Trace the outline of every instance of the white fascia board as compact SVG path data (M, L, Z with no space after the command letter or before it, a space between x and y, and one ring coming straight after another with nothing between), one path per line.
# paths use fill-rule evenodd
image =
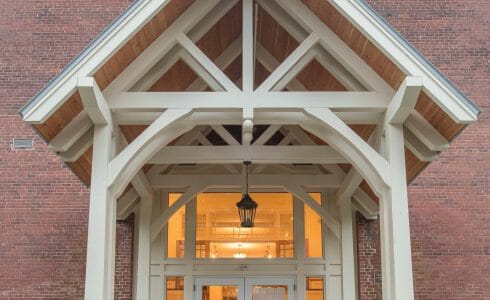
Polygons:
M25 122L32 124L39 124L44 123L49 116L60 107L77 88L77 81L79 76L91 76L136 33L159 11L171 1L169 0L147 0L145 1L137 1L132 5L115 21L105 30L86 48L57 76L21 110L21 114Z
M477 106L468 99L433 66L406 41L363 1L359 0L331 0L331 2L339 11L343 15L372 42L404 72L408 75L422 77L424 82L424 90L455 122L465 124L475 122L480 111Z

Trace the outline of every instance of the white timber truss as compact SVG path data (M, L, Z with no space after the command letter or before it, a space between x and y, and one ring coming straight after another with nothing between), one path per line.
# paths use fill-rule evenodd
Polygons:
M414 109L420 92L425 91L457 123L464 124L476 121L476 114L382 27L356 0L329 0L332 4L408 75L396 92L380 76L299 0L260 0L254 1L279 23L300 45L281 63L257 41L254 31L254 18L257 8L252 0L217 0L195 1L119 75L101 92L93 76L98 68L159 11L168 4L169 0L152 0L139 3L46 92L23 112L25 121L32 124L44 123L74 91L80 92L83 110L49 142L49 148L57 152L64 162L76 162L92 145L93 149L91 176L85 300L114 299L115 221L135 213L134 298L139 300L165 299L165 277L184 276L184 300L195 299L194 282L198 276L235 276L240 269L243 276L289 276L296 281L295 299L305 299L305 276L319 276L325 278L325 299L358 300L354 211L369 219L380 218L383 299L392 300L414 299L412 276L405 154L405 146L421 161L433 161L448 145L448 141ZM242 161L252 161L250 187L252 191L288 192L294 196L295 259L204 260L195 258L196 196L207 191L243 191ZM242 34L213 62L195 43L239 1L242 5ZM346 88L345 92L311 92L295 77L315 59ZM149 92L150 87L181 59L199 76L186 90L175 92ZM321 219L323 226L323 258L307 260L304 255L304 206L310 207ZM186 206L185 251L183 260L166 258L166 223L178 210ZM233 81L223 71L241 54L242 72L240 80ZM129 143L120 128L124 125L149 125L142 133ZM366 142L350 128L351 124L377 126ZM258 61L270 74L260 85L255 84L255 65ZM360 186L364 179L379 199L379 206ZM172 191L181 193L180 197L170 206L168 196ZM321 204L314 200L309 192L321 192ZM337 164L350 164L352 168L347 173ZM224 142L219 146L211 132ZM259 125L264 128L259 136L255 132ZM237 135L229 126L240 127ZM143 171L144 165L152 165L149 170Z

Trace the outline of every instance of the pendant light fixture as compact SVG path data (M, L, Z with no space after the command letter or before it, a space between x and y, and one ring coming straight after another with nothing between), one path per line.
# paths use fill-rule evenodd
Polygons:
M251 163L250 161L246 161L242 163L246 166L246 188L245 193L242 198L241 201L236 204L237 206L241 224L241 228L242 227L250 228L254 226L254 222L256 211L258 205L250 196L248 190L249 186L248 181L248 174L249 172L248 167Z

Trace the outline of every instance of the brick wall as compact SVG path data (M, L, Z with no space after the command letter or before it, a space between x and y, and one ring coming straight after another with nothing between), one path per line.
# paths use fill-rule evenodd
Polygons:
M414 279L416 299L490 299L490 183L489 179L490 161L490 118L488 111L490 104L490 81L489 48L490 6L486 0L451 0L437 1L415 0L406 1L386 0L367 0L386 19L411 43L469 96L483 110L478 123L469 127L453 141L449 150L445 152L420 175L409 187L409 201ZM373 248L368 245L359 245L359 251L365 251L360 258L361 274L374 278L378 263L379 256L371 254ZM359 239L373 240L379 233L374 229L378 222L360 220L359 227ZM361 279L362 299L379 299L379 295L372 294L378 287Z
M23 123L18 113L19 109L87 45L89 41L122 11L131 0L78 1L44 0L2 1L0 12L0 237L0 299L82 299L84 282L88 192L75 176L47 148L34 131ZM368 0L383 16L483 109L479 123L471 126L453 142L451 147L410 186L409 192L416 299L489 299L490 258L490 208L488 171L490 167L490 121L487 112L490 103L489 64L489 25L490 7L487 0L402 1L388 0ZM367 276L360 282L363 299L378 299L380 294L376 281L379 265L377 223L360 218L358 224L361 274ZM116 296L129 299L130 291L129 247L133 223L129 221L118 224L118 246ZM11 150L11 143L13 138L34 138L35 150Z
M34 131L22 121L18 111L108 24L122 12L131 0L87 0L83 1L35 0L9 1L1 0L0 6L0 203L0 299L82 299L84 287L88 205L88 191L65 165L50 151ZM34 150L11 150L12 138L34 138ZM118 228L130 239L126 225L119 224Z

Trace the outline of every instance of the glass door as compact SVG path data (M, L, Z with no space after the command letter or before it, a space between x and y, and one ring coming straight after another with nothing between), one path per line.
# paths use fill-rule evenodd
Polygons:
M262 278L256 277L252 278L245 278L245 300L294 300L294 288L295 280L292 278Z
M294 300L294 284L295 282L293 278L266 278L255 277L251 278L196 278L196 299L199 300Z
M196 299L201 300L244 300L244 278L196 278Z

